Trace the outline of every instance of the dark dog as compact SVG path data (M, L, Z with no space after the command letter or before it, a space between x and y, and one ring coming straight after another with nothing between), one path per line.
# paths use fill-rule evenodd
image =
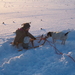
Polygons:
M22 45L22 42L15 42L17 43L11 42L12 45L17 47L18 48L21 43ZM34 47L34 39L30 39L30 42L28 42L32 44L32 47Z
M18 48L21 43L22 45L22 42L15 42L17 43L11 42L12 45L17 47Z

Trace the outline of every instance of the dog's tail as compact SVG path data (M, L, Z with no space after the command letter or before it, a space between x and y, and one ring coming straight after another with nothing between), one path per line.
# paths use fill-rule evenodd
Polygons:
M67 36L69 32L72 32L70 31L69 31L65 33L65 36Z

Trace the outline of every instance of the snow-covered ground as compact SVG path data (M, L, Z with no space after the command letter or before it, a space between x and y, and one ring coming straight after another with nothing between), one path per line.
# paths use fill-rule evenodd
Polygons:
M65 55L67 54L71 56L75 59L75 0L11 0L0 0L0 75L75 75L75 62L69 57ZM18 28L22 26L20 25L25 22L31 22L31 26L30 31L36 38L39 34L40 35L47 33L49 31L64 31L62 32L72 31L68 34L68 38L65 45L61 45L60 42L61 41L58 41L55 43L56 47L59 51L63 53L63 55L59 55L55 53L55 49L47 42L45 45L38 48L28 50L28 51L23 50L23 51L18 52L18 49L9 44L14 39L15 35L13 32ZM52 41L50 37L49 41ZM43 30L39 30L42 28L43 28Z

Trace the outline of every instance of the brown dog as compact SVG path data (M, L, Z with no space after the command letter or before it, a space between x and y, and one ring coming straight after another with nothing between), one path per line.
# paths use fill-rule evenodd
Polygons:
M22 45L22 42L15 42L17 43L12 42L9 44L13 44L12 45L17 47L18 48L21 43ZM32 47L34 47L34 39L30 39L30 42L28 42L32 44Z

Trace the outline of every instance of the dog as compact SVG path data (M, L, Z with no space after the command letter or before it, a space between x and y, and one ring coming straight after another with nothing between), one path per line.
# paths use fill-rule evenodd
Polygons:
M69 31L65 33L63 32L49 32L47 33L47 37L52 37L53 41L54 44L56 41L57 40L61 40L62 41L61 44L65 45L65 41L67 40L68 34L70 31Z
M17 47L18 49L20 44L22 45L23 42L15 42L17 43L11 42L10 44ZM29 43L31 43L32 47L34 47L34 39L31 39L31 37Z
M17 47L17 49L20 43L21 45L21 42L15 42L17 43L11 42L10 44Z

